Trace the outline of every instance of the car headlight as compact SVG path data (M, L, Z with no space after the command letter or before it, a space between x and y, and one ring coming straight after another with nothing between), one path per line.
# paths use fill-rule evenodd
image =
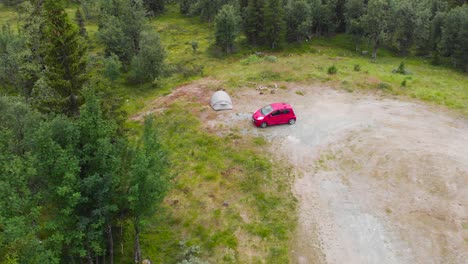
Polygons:
M265 117L261 116L256 119L258 120L263 120L264 118Z

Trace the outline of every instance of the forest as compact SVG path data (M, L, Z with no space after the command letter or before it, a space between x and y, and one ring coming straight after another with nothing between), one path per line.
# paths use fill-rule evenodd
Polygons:
M464 80L468 71L468 5L465 0L63 0L0 0L0 263L140 263L151 255L154 263L209 263L221 259L228 263L238 263L243 253L231 228L212 233L198 219L200 212L175 215L169 209L181 199L168 198L168 194L175 192L177 197L198 188L179 176L193 173L206 176L198 181L216 182L221 171L232 165L245 178L232 188L239 191L258 215L258 221L245 227L250 233L263 238L268 257L287 264L287 247L294 225L294 200L289 192L272 191L265 187L274 172L286 168L273 168L268 158L255 149L230 147L226 150L219 149L221 142L215 137L202 134L199 121L180 117L187 114L183 105L172 108L163 116L157 114L147 115L142 122L129 121L129 117L143 110L149 99L169 94L172 88L210 75L221 79L230 71L227 64L239 61L245 65L278 60L283 54L298 54L315 41L327 44L346 39L347 52L364 57L360 63L353 62L351 72L359 72L361 65L375 65L386 58L395 58L397 74L412 76L405 61L447 72L447 79ZM432 95L404 90L401 94L466 111L466 87L442 94L443 85L434 84ZM275 81L283 76L273 71L264 71L246 81ZM238 212L216 212L227 219L220 226L238 223ZM332 69L327 61L323 75L306 78L324 79L343 69ZM386 81L402 89L416 77ZM241 86L234 75L228 75L225 81L234 87ZM277 190L288 180L284 178L270 184ZM186 21L173 30L167 24L176 21ZM190 26L197 29L188 38L184 35ZM253 138L259 148L265 144L263 139ZM218 246L229 249L227 253L216 252ZM288 208L273 214L274 208Z

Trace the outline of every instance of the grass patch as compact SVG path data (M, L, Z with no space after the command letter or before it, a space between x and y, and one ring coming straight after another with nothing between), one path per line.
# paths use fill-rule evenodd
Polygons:
M178 256L180 249L177 245L181 240L192 246L198 246L201 250L200 257L213 263L231 262L236 263L245 263L249 261L243 251L249 249L256 258L265 260L274 258L288 260L289 239L295 227L295 200L290 191L291 178L288 169L274 167L263 149L267 141L262 138L245 138L232 133L222 137L208 134L201 129L199 120L190 113L199 106L182 103L175 105L159 117L161 136L170 153L172 164L172 170L176 177L173 188L164 203L165 213L156 215L151 222L151 228L146 229L143 241L143 249L151 259L157 263L172 263ZM129 255L123 262L132 260Z
M10 24L12 27L12 29L16 29L17 28L13 25L16 25L18 21L18 15L13 7L8 7L6 6L2 3L0 3L0 26L7 24Z
M468 221L463 223L462 224L463 229L468 230Z

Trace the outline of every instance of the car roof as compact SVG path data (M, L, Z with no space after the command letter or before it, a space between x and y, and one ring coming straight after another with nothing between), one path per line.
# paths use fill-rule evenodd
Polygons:
M270 104L273 109L276 110L286 109L290 109L292 108L290 104L281 102L277 103L274 103Z

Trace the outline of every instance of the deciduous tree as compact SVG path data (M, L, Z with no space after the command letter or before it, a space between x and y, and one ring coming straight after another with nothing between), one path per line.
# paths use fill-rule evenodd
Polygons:
M441 38L440 47L444 55L450 56L452 60L452 64L456 67L459 67L463 69L468 73L468 5L462 5L464 6L457 7L449 11L446 16L442 26L442 33Z
M345 5L344 15L346 23L346 32L352 35L355 43L356 51L360 50L359 49L359 45L364 34L362 24L360 19L365 12L366 6L364 0L348 0Z
M308 38L312 28L312 17L311 10L309 5L306 1L302 0L296 0L290 2L286 10L286 40L290 42L299 42L304 40Z
M137 83L141 83L147 81L153 81L162 74L164 67L165 51L161 43L159 35L153 31L146 31L142 33L141 41L139 48L139 53L133 59L131 64L130 81Z
M134 158L131 164L130 173L130 180L128 201L131 215L133 221L135 232L135 250L134 259L136 263L141 261L140 233L142 225L145 218L149 217L157 211L162 201L169 186L168 169L168 162L165 151L163 149L158 137L158 133L155 127L152 117L145 118L144 132L134 152Z
M233 6L229 5L225 5L218 13L215 19L215 34L216 44L222 48L226 53L231 53L233 49L235 40L240 30L240 26L241 20L240 16L237 11Z
M373 49L372 56L374 60L377 58L377 51L380 46L388 39L389 27L390 10L391 6L390 5L389 0L369 0L367 8L366 13L361 20L362 26L365 34L371 43Z
M165 8L165 4L166 0L144 0L144 3L148 10L149 11L153 14L156 15L162 14L164 12Z

